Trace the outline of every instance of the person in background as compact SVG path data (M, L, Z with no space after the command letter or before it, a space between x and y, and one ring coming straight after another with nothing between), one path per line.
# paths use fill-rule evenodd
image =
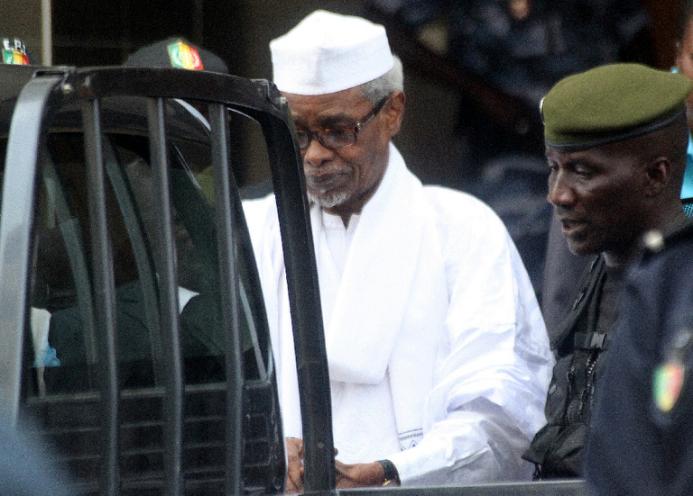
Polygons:
M193 70L203 70L228 74L229 72L227 64L217 55L204 48L194 44L185 38L178 36L160 40L140 48L128 56L123 65L131 67L157 67Z
M555 85L542 101L542 111L545 127L546 155L550 171L548 196L572 254L594 256L589 269L583 278L579 295L551 342L557 358L546 406L547 425L536 435L525 457L536 464L538 478L574 477L582 474L584 445L591 418L593 399L600 388L610 345L619 313L617 309L626 269L639 256L641 236L649 230L674 231L686 222L679 198L685 165L688 134L685 109L686 99L693 89L693 82L680 75L656 70L637 64L614 64L600 67L565 78Z
M552 359L536 298L521 260L503 224L487 206L469 195L439 187L426 187L407 169L405 161L391 141L400 128L406 106L401 63L392 54L384 27L362 19L319 10L304 18L295 28L270 43L275 83L287 101L295 124L297 143L303 162L320 287L332 399L338 487L469 483L530 478L531 466L519 458L543 420L542 412ZM272 196L244 203L268 310L288 454L287 490L298 491L302 489L302 433L292 331L275 200Z
M468 0L457 2L446 0L365 0L376 18L386 20L403 31L399 38L419 40L430 56L409 62L423 78L444 81L442 74L458 74L459 106L454 132L458 157L456 166L444 180L480 198L492 208L504 222L520 253L542 306L547 329L551 332L569 304L585 262L569 255L559 228L551 227L551 208L545 201L546 179L541 119L537 110L540 99L560 78L603 64L626 61L647 64L654 60L653 44L649 36L651 22L641 0ZM543 277L546 262L550 267L555 265L571 284L565 284L550 271L550 277ZM483 87L484 93L475 89L476 84Z
M693 494L693 385L690 379L693 365L693 226L690 222L687 227L666 237L655 231L647 235L648 251L642 262L628 279L621 308L622 317L611 351L612 356L603 376L603 386L597 398L585 459L585 475L592 493L600 495L627 494L632 496L662 494L677 496Z
M32 322L41 322L41 338L44 344L43 365L47 367L46 388L59 391L85 387L86 347L84 337L83 310L76 304L71 271L62 231L57 229L43 229L39 235L37 281L33 287L45 287L43 295L35 294L35 301L40 298L42 307L32 312ZM121 375L121 386L148 384L153 380L149 360L153 359L150 343L151 324L147 317L145 292L134 256L132 242L125 227L124 218L114 214L111 218L111 239L115 247L116 300L119 352L119 359L124 362L143 362L142 371L131 364ZM222 355L219 348L220 322L208 294L213 279L207 266L199 261L205 252L193 243L182 217L175 215L175 223L179 310L181 314L181 339L185 358L196 358ZM160 40L140 48L128 56L124 63L125 67L155 67L195 71L211 71L228 74L227 65L220 57L180 36ZM148 242L153 250L158 250L157 222L152 171L149 164L139 155L119 150L119 157L141 219ZM210 127L203 114L206 108L184 100L177 99L168 103L167 111L175 115L187 113L195 123L189 132L205 133ZM209 380L220 376L221 370L214 361L211 372L197 363L187 368L187 375ZM211 173L194 170L196 183L207 199L214 194ZM75 203L77 215L86 215L87 206ZM108 201L115 203L116 199L109 194Z
M688 226L664 238L660 232L651 232L646 238L648 249L646 255L627 282L622 309L623 318L619 326L618 337L613 344L613 357L604 374L604 386L598 397L587 447L585 474L592 492L596 494L655 494L684 495L693 493L691 421L693 409L690 372L693 367L691 348L693 329L693 227L689 221ZM693 80L693 7L688 1L677 49L675 70ZM683 199L693 197L692 145L689 139L688 163L681 195ZM688 122L691 129L691 105L693 98L688 96Z

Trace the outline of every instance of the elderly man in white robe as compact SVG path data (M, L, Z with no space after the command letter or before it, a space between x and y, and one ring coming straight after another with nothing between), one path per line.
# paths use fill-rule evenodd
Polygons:
M400 129L405 107L401 62L392 55L384 28L360 18L316 10L285 35L270 42L275 83L289 104L303 161L318 270L331 387L338 487L374 486L392 482L404 485L457 484L530 478L532 469L520 456L544 421L543 409L553 361L540 311L524 266L502 222L485 204L467 194L440 187L422 186L391 141ZM245 203L270 321L289 462L287 490L301 490L301 420L288 299L275 204L272 196Z

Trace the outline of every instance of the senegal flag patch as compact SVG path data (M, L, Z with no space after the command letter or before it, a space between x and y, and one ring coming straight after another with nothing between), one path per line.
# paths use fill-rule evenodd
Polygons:
M684 380L685 369L682 363L678 359L661 365L655 369L653 380L653 397L655 405L661 413L669 413L675 406L680 396Z
M2 38L2 63L10 65L29 65L30 63L24 43L21 40L17 39Z
M204 70L204 66L202 62L201 58L197 49L181 40L167 45L167 49L171 66L175 68L194 70Z
M693 328L689 325L684 325L674 334L672 339L664 349L664 359L654 371L652 389L654 405L661 414L669 414L675 407L680 397L684 384L687 371L684 364L690 363L689 353L693 344Z

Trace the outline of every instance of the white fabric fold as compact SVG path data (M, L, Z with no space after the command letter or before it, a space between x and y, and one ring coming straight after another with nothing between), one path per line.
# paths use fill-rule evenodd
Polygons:
M383 404L369 417L372 423L360 433L351 433L349 443L358 453L363 451L362 445L372 445L373 437L384 436L377 431L389 433L381 442L382 446L394 445L402 449L412 446L421 438L424 404L432 385L437 351L444 333L445 310L448 304L445 269L436 231L436 222L420 181L408 171L399 152L391 144L389 163L378 189L361 213L341 276L332 259L318 206L311 207L311 218L323 309L328 363L333 396L333 405L358 403L357 398L371 397L373 393L369 388L382 390L387 370L388 412L382 412ZM266 297L276 359L279 364L278 377L286 435L300 435L300 417L293 342L288 311L288 297L282 260L278 227L264 200L243 203L259 263L262 282ZM334 423L336 432L350 430L354 413L339 412L335 406ZM382 425L389 414L397 420L394 428ZM350 452L339 445L341 459L349 459ZM360 408L366 409L379 402L363 401Z
M438 288L444 290L444 273L438 248L432 246L434 253L421 256L426 217L425 204L422 200L423 190L419 181L407 170L399 153L393 146L390 151L391 156L386 173L376 193L364 208L349 251L341 280L333 275L328 282L323 275L331 270L319 273L320 285L331 290L337 285L335 298L330 317L325 319L327 353L331 380L345 382L375 384L383 379L411 297L417 297L417 291L412 291L417 278L424 276L417 268L421 261L430 266L431 257L439 263L436 270L439 281ZM314 206L311 210L312 227L315 234L315 250L321 269L331 267L329 248L319 219L320 209ZM421 328L421 336L425 336L425 328Z
M391 144L389 162L384 176L375 194L362 210L341 276L332 260L319 207L311 208L311 219L324 312L327 356L331 381L364 385L376 385L384 381L388 367L391 372L388 377L400 446L404 449L413 446L421 438L423 404L432 384L436 351L443 335L445 311L448 303L444 263L435 230L436 223L420 181L408 171L399 152ZM362 409L369 409L369 404L364 402Z

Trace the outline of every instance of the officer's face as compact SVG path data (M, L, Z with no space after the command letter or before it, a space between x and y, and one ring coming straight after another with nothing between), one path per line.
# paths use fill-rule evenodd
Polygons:
M360 211L367 200L372 196L384 174L387 165L389 140L399 131L404 104L404 94L396 91L390 97L380 111L364 125L358 133L356 143L340 148L330 148L313 139L301 152L309 197L329 212L344 217ZM285 93L297 130L314 132L353 128L356 122L368 115L373 109L373 105L357 87L339 92L325 95L309 96Z
M645 167L629 153L621 142L581 151L568 152L547 148L546 154L550 170L547 199L553 206L571 251L575 254L592 254L604 252L608 255L625 256L629 254L642 231L643 205L645 178Z

